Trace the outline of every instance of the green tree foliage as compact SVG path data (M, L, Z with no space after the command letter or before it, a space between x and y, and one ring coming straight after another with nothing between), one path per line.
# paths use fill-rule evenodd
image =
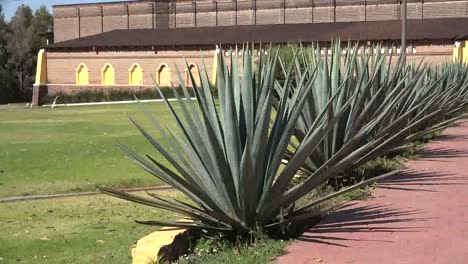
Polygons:
M7 43L9 38L11 34L9 27L5 20L2 7L0 4L0 104L4 104L13 101L18 97L17 90L16 80L14 76L14 72L8 68L8 64L9 54L7 47Z
M34 81L37 56L39 49L45 45L45 39L38 34L45 33L52 24L52 17L45 6L41 6L35 13L28 5L20 5L9 23L5 21L3 13L0 6L0 103L5 103L17 101L31 101L32 88Z
M21 99L27 97L33 84L35 64L36 60L32 45L34 32L32 24L33 18L33 12L29 6L22 5L17 10L10 23L10 28L12 33L8 41L8 49L10 52L9 64L14 71L19 84L19 95Z
M2 66L6 65L8 57L6 46L9 33L8 25L7 24L4 17L3 10L2 6L0 4L0 65Z
M18 98L17 87L17 81L14 75L14 72L10 70L0 67L0 104L5 104L7 103L16 101L16 98Z
M39 34L47 32L50 27L52 26L53 22L53 18L52 16L47 9L46 6L41 6L40 8L35 11L32 23L32 29L35 34L33 36L33 40L32 45L33 49L38 50L42 47L46 45L46 38L39 35Z

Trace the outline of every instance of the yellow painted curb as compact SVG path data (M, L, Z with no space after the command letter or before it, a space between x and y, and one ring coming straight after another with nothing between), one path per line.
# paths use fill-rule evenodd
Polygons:
M159 230L148 235L138 240L132 251L132 258L133 260L132 264L147 264L152 261L156 262L161 259L171 260L188 251L189 246L188 241L188 230L182 228L164 227ZM187 223L194 222L190 219L181 219L176 222L183 222Z

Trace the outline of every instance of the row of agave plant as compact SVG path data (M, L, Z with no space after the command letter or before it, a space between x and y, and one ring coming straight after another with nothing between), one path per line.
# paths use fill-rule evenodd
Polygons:
M131 159L148 172L183 193L191 202L151 194L145 197L103 188L104 193L138 203L178 213L191 218L194 222L139 221L143 224L186 228L203 231L207 234L221 234L231 237L245 237L258 232L269 234L287 233L296 224L318 216L323 212L317 209L330 199L394 173L389 173L370 179L366 179L299 206L297 201L334 178L349 176L350 172L369 161L407 148L425 136L447 127L460 117L468 100L468 69L467 65L450 63L438 66L418 65L406 65L403 60L376 53L359 52L359 45L335 43L330 56L321 56L319 47L291 47L293 55L287 62L274 47L267 55L259 57L253 56L253 49L245 48L240 56L236 49L228 60L219 55L216 84L213 92L204 64L200 73L200 85L189 72L194 88L189 90L180 76L184 98L174 91L175 101L164 100L178 127L178 131L166 129L145 107L140 105L156 129L157 138L135 120L130 120L166 162L147 155L141 155L122 145L118 145ZM299 183L293 179L300 172L305 176ZM191 98L193 92L197 100L184 99Z
M302 49L294 62L296 80L287 80L292 83L300 83L302 79L314 79L313 95L308 97L294 134L300 143L306 134L312 128L317 117L326 110L329 119L338 118L337 123L331 128L329 133L307 159L302 168L305 175L312 175L324 165L338 155L349 155L358 149L354 146L359 146L358 159L354 160L349 172L371 160L407 149L411 149L417 141L450 125L459 118L466 103L467 95L467 67L462 64L447 64L436 67L421 64L406 66L400 57L392 64L391 58L381 53L365 53L358 55L359 46L346 46L346 56L342 56L342 48L338 45L334 45L330 60L317 56L318 50ZM296 151L299 145L291 143L292 147L286 160ZM346 109L341 116L335 115L342 107ZM284 76L289 75L283 65L282 70ZM285 85L275 87L281 93ZM315 69L314 73L305 71L304 68ZM378 45L372 50L381 50ZM348 178L349 174L338 177ZM326 103L332 99L331 105Z

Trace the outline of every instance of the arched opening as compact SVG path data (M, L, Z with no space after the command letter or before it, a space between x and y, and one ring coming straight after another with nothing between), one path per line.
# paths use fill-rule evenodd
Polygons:
M105 66L101 69L101 73L102 85L115 85L115 71L111 64L108 63L104 65Z
M159 86L171 86L171 71L167 64L163 63L164 64L161 64L157 71L157 82Z
M89 70L84 63L82 63L78 65L79 66L75 69L76 75L76 84L79 85L89 85Z
M133 64L129 70L129 85L143 85L143 71L141 67L136 63L134 64Z
M198 66L192 63L191 63L188 68L185 72L185 83L189 86L193 86L193 84L189 73L191 73L195 81L195 83L198 87L200 84L200 79L199 70Z

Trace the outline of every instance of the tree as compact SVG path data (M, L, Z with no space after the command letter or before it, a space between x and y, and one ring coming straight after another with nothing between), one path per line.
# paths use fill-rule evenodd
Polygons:
M53 23L53 18L52 16L47 9L47 7L43 5L38 9L35 12L32 24L33 34L34 32L32 46L33 50L37 51L42 47L46 45L46 37L42 37L38 34L45 33L51 28L51 27Z
M0 4L0 67L1 67L5 66L8 60L7 48L6 48L8 36L10 34L8 25L5 21L3 12L3 8Z
M7 43L11 33L9 26L6 22L4 18L3 9L0 4L0 104L3 104L14 101L18 96L17 82L14 73L8 66L9 53L7 47Z
M28 90L31 90L32 84L33 84L32 79L35 61L34 54L32 53L33 31L32 26L33 14L31 8L25 5L21 5L17 10L10 23L10 26L12 33L8 41L8 49L10 53L9 65L14 69L19 85L18 89L20 98L25 98L28 94Z
M11 70L0 67L0 104L4 104L16 101L18 97L18 90L16 89L17 85L17 81L15 77L14 72Z
M11 35L8 39L7 46L9 53L8 67L13 70L14 70L18 84L18 95L20 100L30 100L32 92L32 88L34 81L37 57L37 54L40 48L45 45L45 40L39 36L39 33L43 33L47 32L48 28L52 26L52 17L45 6L41 6L34 14L30 7L26 5L20 5L11 20L9 26L11 30Z

